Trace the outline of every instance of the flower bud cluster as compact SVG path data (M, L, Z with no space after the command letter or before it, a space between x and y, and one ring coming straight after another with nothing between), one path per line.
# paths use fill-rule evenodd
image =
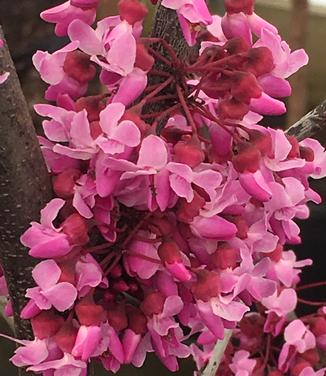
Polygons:
M52 104L37 104L34 110L43 117L44 137L39 138L45 160L53 179L54 197L42 211L39 223L34 221L21 238L30 256L40 260L32 272L35 286L26 291L28 302L20 314L22 318L31 320L35 341L23 341L12 358L13 364L44 375L86 375L88 362L98 359L108 371L117 372L123 364L143 365L147 353L153 352L170 371L178 370L178 359L193 356L199 370L205 366L218 340L223 340L225 329L233 329L240 346L231 345L225 354L221 375L262 375L267 365L271 375L288 373L292 376L321 375L313 370L316 364L312 350L316 341L324 345L324 317L321 313L304 323L299 320L287 323L287 315L295 310L297 302L296 286L300 281L301 268L311 264L311 260L298 260L289 246L300 243L300 230L295 220L309 217L308 202L320 203L320 197L309 185L308 179L326 177L326 152L317 141L309 139L299 142L282 131L259 125L263 114L280 114L286 109L278 98L291 94L286 78L308 62L304 51L291 52L273 27L254 13L253 1L226 1L226 16L211 16L204 1L191 0L186 2L162 0L163 6L176 10L186 39L191 44L200 38L201 50L197 60L188 64L180 61L172 47L158 38L145 38L140 35L147 8L137 0L119 0L119 15L105 18L93 26L98 0L72 0L42 13L42 19L56 24L56 34L69 36L69 44L53 53L38 51L32 59L43 80L49 85L45 97ZM281 336L285 326L285 343L276 366L274 355L256 356L267 339ZM159 113L144 113L145 104L169 101L172 107ZM155 58L171 66L171 73L153 68ZM106 90L88 96L88 85L102 84ZM149 75L161 76L162 82L148 86ZM167 54L162 55L152 47L159 42ZM164 90L174 84L175 91L171 93ZM259 313L248 313L255 305ZM305 367L292 371L302 362Z

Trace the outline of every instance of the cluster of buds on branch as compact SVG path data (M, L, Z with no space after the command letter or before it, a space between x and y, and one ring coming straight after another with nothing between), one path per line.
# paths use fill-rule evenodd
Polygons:
M71 0L40 14L43 19L54 24L57 36L68 36L70 43L53 53L38 51L33 58L34 65L48 86L44 98L52 103L35 105L36 112L47 119L43 121L44 136L40 137L40 143L53 184L56 197L42 210L40 222L33 222L21 238L30 255L40 261L33 271L34 287L27 290L28 303L21 312L21 318L31 320L35 341L22 341L11 360L15 365L45 376L87 375L87 363L96 358L108 371L117 372L123 364L143 365L147 353L153 352L170 371L178 371L178 359L193 356L199 375L211 356L217 341L222 340L226 329L234 330L233 338L226 350L217 375L256 376L323 376L325 369L318 370L319 358L317 348L326 350L326 324L324 302L309 302L297 297L301 268L311 264L311 260L298 261L290 246L300 243L300 230L295 220L309 218L308 202L320 203L320 196L310 188L308 179L326 177L326 152L316 140L309 139L299 142L282 131L260 125L263 115L279 115L287 111L281 99L291 94L291 87L286 79L309 61L303 50L292 52L273 26L255 14L253 0L225 0L225 17L211 15L204 0L163 0L161 5L176 11L185 39L189 45L199 44L198 54L188 62L181 59L171 45L163 39L142 36L142 24L149 10L137 0L119 0L119 15L105 18L93 25L99 0ZM288 314L295 311L298 302L318 306L318 313L291 321ZM87 95L97 82L100 92ZM143 111L154 103L158 111ZM1 289L5 294L5 282L1 279Z

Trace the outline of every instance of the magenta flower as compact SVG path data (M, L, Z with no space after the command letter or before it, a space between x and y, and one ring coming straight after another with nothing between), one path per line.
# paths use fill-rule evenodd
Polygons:
M65 282L59 282L61 271L57 264L52 260L46 260L38 264L33 270L32 275L34 280L38 286L36 287L27 289L26 296L32 300L39 309L43 310L47 310L53 307L62 312L72 307L77 297L77 290L71 283Z
M249 352L242 350L236 352L232 359L232 362L229 367L234 373L234 375L239 376L250 376L252 373L254 369L256 364L256 360L252 359L249 358L250 354Z
M92 7L88 7L83 10L83 6L77 5L78 3L73 1L69 0L62 4L49 9L41 13L41 18L46 21L55 24L55 31L58 36L66 36L68 28L70 24L74 20L81 20L87 24L91 24L94 22L96 15L96 7L97 3L92 2ZM72 5L75 3L76 5Z
M69 242L67 235L63 233L61 228L56 228L52 225L60 210L65 205L65 201L61 199L52 199L41 211L41 216L40 223L34 222L31 223L31 227L21 236L21 241L25 246L30 248L29 254L34 257L39 258L52 258L66 255L72 250L72 246Z
M73 356L66 352L61 359L53 360L46 361L40 364L31 366L26 370L34 372L47 372L52 371L57 376L63 376L67 374L77 376L87 376L87 364L80 360L76 360Z

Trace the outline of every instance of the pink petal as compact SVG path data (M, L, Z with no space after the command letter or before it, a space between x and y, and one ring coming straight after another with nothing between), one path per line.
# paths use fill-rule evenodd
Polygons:
M6 72L2 74L0 74L0 84L2 84L7 80L10 75L10 72Z
M127 106L129 105L137 99L147 86L147 77L146 73L141 70L137 68L133 68L135 69L125 77L122 78L119 85L117 93L112 97L112 103L119 102Z
M112 140L113 139L120 142L125 145L131 147L135 147L139 145L141 138L141 134L139 129L133 122L128 120L123 120L118 126L112 136Z
M125 111L125 106L121 103L112 103L108 105L107 105L105 109L100 112L100 124L101 128L107 135L111 136L117 126L119 121L123 115Z
M140 168L148 168L152 167L158 170L162 169L167 163L167 157L168 159L166 144L162 139L157 136L150 135L143 139L139 152L139 156L137 164Z
M258 113L264 115L281 115L285 113L286 112L286 108L284 103L283 102L273 98L263 92L261 96L262 97L251 99L250 104L250 110Z
M22 367L32 365L36 365L42 363L49 355L47 347L45 340L41 340L35 339L35 341L32 341L25 346L24 347L20 347L15 351L15 355L10 359L12 363L18 367Z
M79 48L84 52L89 55L101 55L103 52L103 46L102 42L98 37L95 32L93 28L92 28L84 22L78 19L73 20L68 27L68 35L71 41L79 41Z
M258 170L254 173L244 173L239 175L239 180L241 185L246 191L249 194L256 199L263 202L268 201L272 197L272 193L260 170Z
M243 318L244 314L250 310L247 306L242 303L233 301L226 305L221 303L221 302L216 301L216 302L212 303L212 307L214 314L226 320L231 321L238 322Z
M82 325L79 329L77 335L75 343L71 353L74 356L81 359L83 361L88 361L98 346L100 342L101 338L101 328L97 326L86 326Z
M175 295L177 296L168 296L165 301L164 304L162 313L162 317L172 317L180 313L183 308L184 305L182 300L179 296Z
M231 239L237 232L237 227L232 223L217 215L210 218L206 218L198 216L194 218L193 222L190 225L192 232L199 237L208 239L225 240Z
M41 219L40 221L43 226L51 228L54 228L52 224L53 221L57 216L61 208L65 205L65 201L63 199L55 198L50 201L41 211Z
M55 285L58 281L61 275L61 270L54 260L45 260L47 261L43 261L36 265L32 272L33 279L42 290L45 290Z
M74 303L77 297L77 291L75 287L71 284L67 282L62 282L49 289L43 292L44 295L58 311L62 312L70 308Z
M286 97L290 96L292 91L291 86L288 81L283 78L278 77L270 75L261 78L259 78L259 83L262 87L264 92L270 96L276 98L282 97Z

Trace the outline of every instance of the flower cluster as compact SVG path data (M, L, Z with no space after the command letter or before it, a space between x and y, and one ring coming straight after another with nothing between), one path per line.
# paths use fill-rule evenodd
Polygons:
M326 152L317 141L309 139L299 142L282 131L258 125L264 114L281 114L286 110L279 98L290 95L291 89L286 79L308 61L304 51L291 52L274 27L253 13L253 1L226 1L226 16L211 16L204 1L190 0L185 1L163 0L162 5L176 11L188 44L202 43L197 60L188 63L179 59L175 50L163 39L142 37L142 23L148 11L138 0L119 0L119 15L101 20L93 27L98 0L72 0L42 13L42 19L56 24L56 35L69 37L70 43L53 53L38 51L33 58L35 66L48 86L45 97L52 104L40 104L35 107L37 113L47 119L43 121L44 136L40 142L56 195L41 212L40 222L33 222L21 238L30 255L40 261L33 271L34 287L27 290L28 303L21 312L22 318L31 320L35 341L22 341L11 360L16 365L44 375L86 375L88 363L96 357L108 371L117 372L123 363L141 367L148 352L153 352L170 371L178 371L178 359L193 356L199 371L205 366L213 351L216 341L223 339L225 329L233 329L240 346L230 345L224 357L221 375L260 375L268 367L270 376L283 375L291 369L291 376L321 375L323 371L313 371L316 340L325 347L325 319L324 310L304 321L296 320L289 323L287 316L297 305L296 286L300 280L301 267L311 264L311 260L296 261L296 255L287 246L301 242L297 220L309 217L308 201L320 203L320 196L310 188L308 179L326 177ZM277 364L270 348L273 339L281 336L285 325L284 344ZM97 95L87 95L89 83L103 85ZM159 112L144 110L157 102L169 105ZM261 346L267 340L267 356L261 355ZM248 313L253 305L259 308L258 313ZM165 54L156 51L155 45L160 45ZM164 64L170 68L162 71L160 65ZM153 75L159 80L152 84Z

